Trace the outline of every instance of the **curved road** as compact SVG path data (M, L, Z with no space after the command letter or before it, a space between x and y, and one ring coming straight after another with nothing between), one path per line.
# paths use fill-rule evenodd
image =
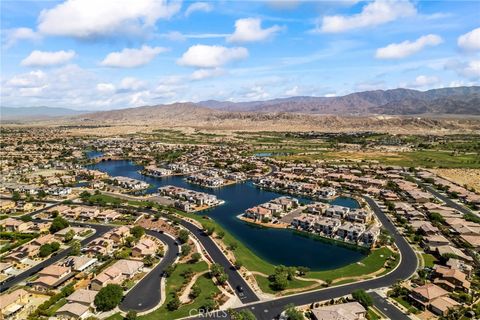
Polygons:
M401 261L395 270L384 276L373 279L351 284L298 294L270 301L251 304L236 310L247 309L252 311L257 319L272 319L279 315L285 308L288 304L302 305L344 296L349 294L355 290L359 289L368 290L390 286L399 280L408 279L416 270L418 262L416 254L404 238L398 232L396 228L386 215L380 208L373 199L364 195L364 198L374 211L384 228L390 232L401 254Z
M151 236L155 237L167 245L167 251L159 264L152 270L126 294L120 306L120 310L127 312L130 310L134 310L140 312L152 309L161 301L161 279L166 268L173 264L179 254L179 247L174 239L162 233L150 230L146 230L146 233Z
M29 278L35 274L42 269L58 261L67 256L70 252L72 248L68 248L64 250L53 255L49 258L19 274L6 280L5 282L0 285L0 292L3 292L9 289L13 286ZM114 227L109 226L99 225L93 224L88 226L92 228L97 232L84 239L80 242L82 247L84 246L96 238L100 237L108 231ZM82 223L71 223L71 225L75 225L86 226ZM32 220L34 221L41 222L46 220L37 219Z

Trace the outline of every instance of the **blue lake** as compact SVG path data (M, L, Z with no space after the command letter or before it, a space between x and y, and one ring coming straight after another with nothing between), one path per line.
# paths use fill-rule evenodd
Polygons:
M130 161L107 161L87 166L88 168L103 171L112 176L125 176L147 182L153 186L148 192L156 192L157 188L166 185L173 185L207 193L214 194L220 199L224 200L225 204L200 213L212 218L261 258L273 264L281 264L289 266L305 266L315 270L326 270L336 268L356 262L366 256L364 252L328 242L303 236L291 230L263 228L246 223L236 217L248 208L268 201L282 195L278 193L258 189L250 182L233 185L215 189L205 188L186 182L182 176L159 178L146 176L138 173L143 167ZM358 202L352 198L338 197L330 203L351 207L359 207ZM306 198L301 200L307 202Z

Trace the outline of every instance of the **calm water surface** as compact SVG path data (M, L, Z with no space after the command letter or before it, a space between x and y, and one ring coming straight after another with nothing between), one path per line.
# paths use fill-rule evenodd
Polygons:
M214 219L261 258L273 264L282 264L290 266L306 266L314 270L325 270L340 267L360 260L366 255L362 252L330 243L298 235L291 230L263 228L246 223L235 217L247 209L280 196L278 193L262 190L253 186L251 182L242 183L215 189L205 188L186 182L182 176L159 178L145 176L137 172L144 167L129 161L108 161L88 166L88 168L103 171L112 176L125 176L147 182L153 186L147 192L156 192L157 188L166 185L173 185L216 195L220 199L225 200L225 204L206 211L202 211L201 215L208 215ZM351 207L359 207L357 201L351 198L338 197L331 203Z

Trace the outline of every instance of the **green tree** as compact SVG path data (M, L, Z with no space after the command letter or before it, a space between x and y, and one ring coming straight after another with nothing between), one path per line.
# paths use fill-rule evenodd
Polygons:
M181 243L186 243L188 241L189 237L189 232L187 230L181 229L183 230L180 230L178 238Z
M181 246L181 252L182 256L188 256L192 249L190 245L186 243Z
M170 311L174 311L178 309L180 307L181 303L178 297L179 296L175 296L174 298L167 303L167 309Z
M69 226L69 222L65 219L63 217L57 216L57 217L53 219L52 223L49 229L50 233L55 233Z
M21 198L21 196L19 192L18 191L14 191L12 194L12 200L16 202L20 200Z
M218 276L217 277L218 282L222 285L226 283L228 280L228 275L225 273L223 273Z
M301 266L300 266L296 268L297 271L300 276L305 276L309 271L310 273L310 268Z
M191 263L195 263L199 261L201 258L201 254L197 252L196 252L192 254L191 259Z
M244 265L243 264L241 261L237 260L236 260L234 264L234 266L237 270L242 269L240 268Z
M80 255L81 251L81 245L80 241L76 240L74 240L71 245L71 249L70 254L71 255L77 256Z
M130 229L130 231L131 235L137 240L141 238L145 233L145 229L143 227L139 226L135 226Z
M198 285L194 284L196 285L193 285L189 294L190 299L192 299L192 300L198 297L201 293L201 289Z
M129 310L124 319L127 320L136 320L137 318L137 312L133 310Z
M102 288L95 297L94 302L95 305L98 311L108 311L113 309L118 306L121 301L123 297L123 290L121 286L114 284L109 284Z
M52 253L52 249L50 245L51 244L45 244L41 246L39 250L39 256L43 258L48 256Z
M148 255L143 258L143 262L145 266L150 267L154 264L155 260L151 255Z
M254 314L249 310L248 309L244 309L237 312L232 310L231 312L230 310L230 316L232 320L256 320L256 318Z
M71 241L74 237L75 236L75 232L73 230L69 230L65 235L64 238L64 242L66 242L66 243Z
M367 308L373 304L373 301L371 297L368 293L363 290L360 289L353 292L352 293L352 298L356 300L366 308Z
M289 305L285 310L285 315L288 320L303 320L304 318L303 313L295 308L293 305Z
M84 191L80 193L80 199L81 197L82 201L86 201L90 199L89 198L91 197L91 195L88 191Z

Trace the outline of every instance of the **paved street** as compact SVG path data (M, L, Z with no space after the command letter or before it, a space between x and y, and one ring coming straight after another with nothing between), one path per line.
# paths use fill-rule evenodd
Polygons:
M53 254L51 257L32 267L12 278L10 278L6 281L0 287L0 292L4 292L13 286L29 278L42 269L62 259L68 255L71 250L72 249L68 248L56 254ZM112 226L94 225L88 225L92 228L95 229L95 233L81 241L82 247L96 238L100 237L108 231L112 229ZM71 225L75 225L84 226L84 224L76 223L71 223ZM42 220L36 220L39 221L44 221Z
M388 317L393 320L410 320L410 318L399 309L377 293L375 292L371 292L368 294L370 294L373 300L375 307L376 307L384 314Z
M149 310L155 307L161 301L161 286L160 286L162 275L167 267L173 264L179 253L179 248L174 239L164 234L154 231L146 230L146 234L156 237L167 245L167 249L164 256L159 264L151 271L138 283L126 295L119 308L124 311L134 310L139 312Z

